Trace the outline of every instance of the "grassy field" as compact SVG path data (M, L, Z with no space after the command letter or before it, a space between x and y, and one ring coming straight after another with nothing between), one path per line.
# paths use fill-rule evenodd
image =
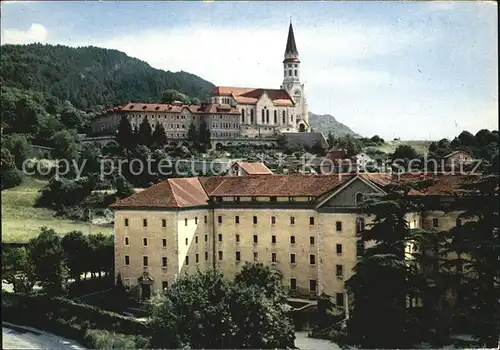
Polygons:
M393 153L396 148L400 145L409 145L415 149L419 154L422 154L427 153L428 149L429 146L432 141L406 141L403 140L399 141L389 141L384 144L380 146L374 147L368 147L371 149L376 149L381 151L385 153Z
M42 208L36 208L33 206L39 194L38 190L44 186L46 182L28 177L26 177L22 185L15 188L2 191L1 195L2 211L1 219L2 223L2 242L25 242L38 235L42 226L46 226L53 229L58 233L63 234L73 230L78 230L88 234L89 230L89 224L84 222L75 222L70 220L55 218L53 210ZM112 225L91 225L91 232L96 233L111 234L113 229Z

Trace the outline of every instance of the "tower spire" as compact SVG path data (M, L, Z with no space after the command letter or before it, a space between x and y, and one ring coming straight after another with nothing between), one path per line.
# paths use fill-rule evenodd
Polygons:
M293 28L291 20L291 16L290 15L290 20L289 29L286 47L285 51L285 55L290 54L294 55L298 55L298 51L296 45L294 35Z

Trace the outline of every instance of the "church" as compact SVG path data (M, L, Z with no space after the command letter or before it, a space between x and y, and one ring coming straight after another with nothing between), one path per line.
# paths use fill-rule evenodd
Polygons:
M300 61L292 24L290 22L283 63L283 80L280 89L270 88L254 88L218 86L213 90L210 100L200 105L184 105L180 102L175 102L171 104L131 103L110 109L92 122L92 130L94 134L115 133L122 117L126 116L134 128L138 128L145 117L150 124L153 130L158 124L162 125L170 142L184 142L187 138L187 131L192 123L198 128L202 121L206 122L211 134L211 140L225 144L249 141L270 140L275 139L277 135L285 133L310 132L311 130L308 119L308 108L303 85L300 81Z

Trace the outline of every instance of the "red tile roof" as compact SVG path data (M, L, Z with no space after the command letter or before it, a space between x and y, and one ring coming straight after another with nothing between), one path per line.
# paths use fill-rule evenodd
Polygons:
M236 162L235 164L242 168L247 174L252 175L260 175L264 174L266 175L273 174L271 170L263 163L259 162L252 162L254 163L246 162Z
M276 89L252 88L230 87L216 87L212 94L214 96L231 96L236 99L237 102L241 104L256 104L259 98L265 93L268 95L275 105L288 106L294 106L293 100L286 90Z
M130 104L113 108L106 111L108 113L121 111L122 112L145 112L174 113L181 113L185 108L194 114L217 114L221 113L228 114L241 114L239 110L228 105L218 105L214 104L198 105L189 105L167 104L157 104L135 103L128 103Z

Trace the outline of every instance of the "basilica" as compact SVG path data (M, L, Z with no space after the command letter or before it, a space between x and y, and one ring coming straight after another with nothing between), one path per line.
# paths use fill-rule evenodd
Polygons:
M126 116L134 128L138 128L144 118L148 120L153 130L158 124L162 124L168 139L181 141L186 139L190 124L194 124L198 128L201 122L205 121L210 131L212 140L231 141L243 141L272 139L282 133L309 132L308 109L304 91L304 86L300 81L300 61L292 24L290 22L283 63L283 81L279 89L218 86L213 90L210 100L200 105L185 105L176 101L171 104L156 104L133 102L107 110L104 114L95 119L92 124L92 130L94 134L115 133L122 117Z

